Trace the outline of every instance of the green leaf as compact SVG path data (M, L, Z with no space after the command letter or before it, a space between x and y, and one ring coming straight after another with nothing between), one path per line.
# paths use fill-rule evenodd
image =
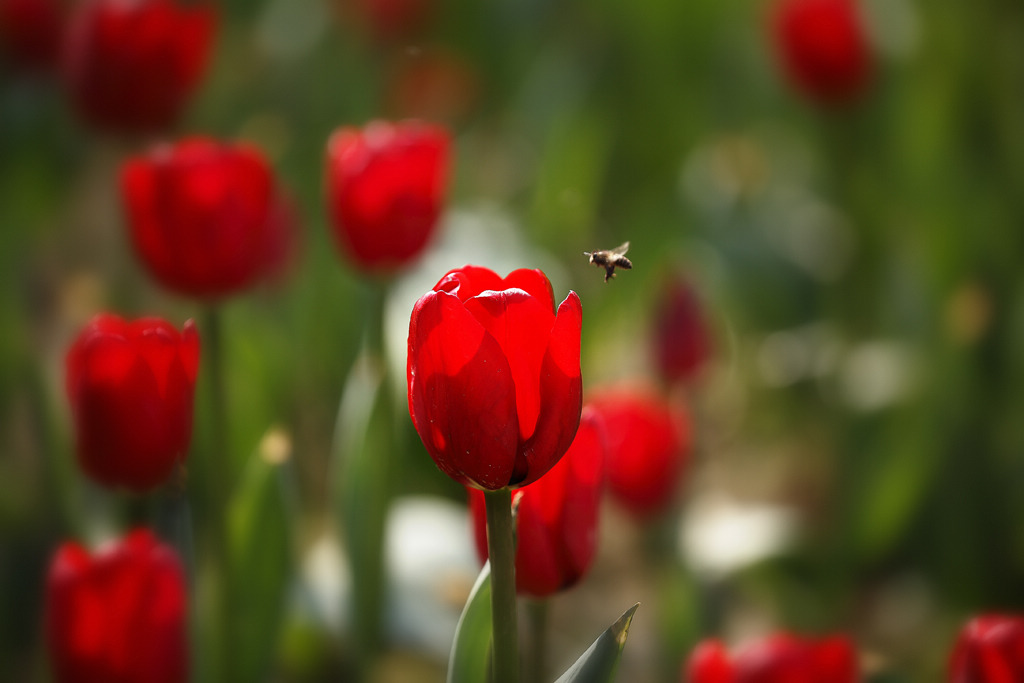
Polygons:
M393 462L397 439L394 414L385 367L381 359L369 353L363 353L353 368L345 385L337 420L334 449L334 469L335 513L343 533L354 584L358 588L353 595L352 614L354 650L360 670L365 673L382 642L386 568L383 560L387 512L392 495Z
M628 634L628 629L634 613L639 606L638 603L629 609L596 640L588 649L555 683L609 683L613 681L618 662Z
M228 510L228 574L223 589L229 592L230 614L224 615L230 622L227 633L230 641L227 652L231 659L232 678L242 681L266 681L276 647L283 616L292 566L291 527L292 511L284 494L286 467L283 460L268 456L267 443L285 437L278 432L270 432L257 451L251 456Z
M492 624L490 566L488 561L482 569L475 583L458 622L449 661L447 683L486 683L489 678L489 657L492 635Z

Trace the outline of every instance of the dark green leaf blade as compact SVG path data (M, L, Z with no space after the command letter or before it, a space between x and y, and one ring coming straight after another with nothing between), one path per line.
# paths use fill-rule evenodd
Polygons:
M609 683L613 681L618 662L628 634L628 629L635 611L639 606L639 602L623 614L618 620L602 633L588 649L555 683Z

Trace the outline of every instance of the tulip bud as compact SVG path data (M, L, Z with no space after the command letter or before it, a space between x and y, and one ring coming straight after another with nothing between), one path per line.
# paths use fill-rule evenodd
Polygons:
M544 598L575 585L589 569L596 553L598 512L605 479L606 446L603 425L596 413L584 406L578 431L570 448L554 467L537 481L524 488L513 491L513 500L518 500L517 542L515 560L517 593L536 598ZM478 553L482 562L488 558L484 492L470 488L469 493Z
M335 242L359 267L369 271L387 271L401 266L418 257L434 233L441 213L447 181L449 146L449 134L440 127L415 122L391 123L375 121L360 129L346 127L335 131L327 144L326 188Z
M105 486L121 486L137 491L149 490L164 481L187 456L192 432L194 391L199 359L199 340L192 321L187 321L181 334L169 324L159 319L142 319L128 323L117 316L106 314L95 317L80 334L69 351L66 364L66 386L75 425L78 461L86 474Z
M595 393L588 402L603 417L608 437L608 464L609 486L613 498L639 519L648 519L664 512L672 502L688 459L691 439L689 424L685 414L669 405L665 400L653 393L630 389L605 389Z
M207 138L187 138L173 145L156 145L146 154L129 159L121 169L121 191L126 217L134 246L143 263L160 283L179 294L203 298L216 298L236 293L279 272L295 241L295 221L266 160L258 149L244 143L223 143Z
M870 48L855 0L780 0L775 8L773 26L775 42L784 71L794 86L812 100L828 105L837 105L849 102L861 94L867 84L871 65Z
M806 639L784 633L778 633L747 644L736 651L731 658L720 642L714 640L704 641L697 646L685 666L683 681L687 683L813 683L856 683L860 678L855 649L848 639L842 636L835 636L819 639Z
M81 116L95 127L121 132L145 132L166 128L175 122L198 84L205 67L216 19L213 6L205 0L186 2L182 0L83 0L73 17L63 57L70 95Z
M51 564L46 589L46 637L55 683L186 683L189 670L186 625L187 596L181 565L172 549L159 543L149 530L136 530L117 543L92 555L75 543L66 543L59 548Z
M949 669L949 683L1009 683L1024 680L1024 617L1003 615L985 615L974 618L965 625L958 638L951 657Z
M570 292L555 312L551 283L540 270L516 270L503 279L489 269L467 266L449 272L414 305L410 323L407 373L410 414L422 442L440 469L462 485L491 490L528 485L549 470L570 447L579 424L581 407L580 343L582 316L581 302L575 292Z
M672 279L660 290L660 299L655 308L653 320L653 342L656 365L667 382L692 379L707 360L711 345L709 334L697 296L690 285L681 279Z

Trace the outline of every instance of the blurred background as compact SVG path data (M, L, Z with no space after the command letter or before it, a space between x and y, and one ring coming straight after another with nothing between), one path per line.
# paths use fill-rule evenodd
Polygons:
M584 390L615 381L660 383L649 345L657 307L672 277L685 278L698 302L710 347L698 373L670 391L688 406L695 441L675 508L655 523L641 526L610 503L603 515L599 556L589 578L553 603L554 662L563 668L627 607L640 600L620 672L620 681L679 681L679 666L699 637L716 634L732 642L781 627L808 633L848 632L858 640L867 671L898 680L938 680L958 625L979 610L1024 610L1024 216L1024 5L1014 0L944 3L868 0L860 4L870 45L871 75L857 98L824 106L792 85L780 67L769 3L760 1L432 0L414 25L380 29L357 0L225 0L207 74L171 139L190 132L251 141L262 147L300 209L303 245L290 273L272 286L229 299L223 308L230 425L227 457L241 492L254 457L282 468L283 495L255 533L280 534L287 561L269 577L243 571L255 601L273 601L257 651L261 681L353 681L348 573L331 481L336 416L363 340L372 286L331 243L323 187L325 144L333 129L379 118L423 117L448 125L456 141L448 208L431 250L389 287L384 331L401 392L410 306L447 270L470 261L501 272L539 266L550 276L558 301L572 288L584 302ZM76 472L63 383L63 355L80 327L97 311L163 316L177 325L204 312L199 304L167 294L141 269L127 239L117 188L118 164L150 141L96 134L74 116L57 75L5 60L0 79L0 339L0 680L49 681L41 627L43 585L52 550L65 539L98 542L145 516L138 503L97 490ZM442 681L451 631L477 571L460 488L437 470L405 419L394 474L399 501L389 519L390 598L385 648L369 679L383 681ZM628 241L634 268L607 284L582 253ZM206 391L200 379L192 459L210 443Z

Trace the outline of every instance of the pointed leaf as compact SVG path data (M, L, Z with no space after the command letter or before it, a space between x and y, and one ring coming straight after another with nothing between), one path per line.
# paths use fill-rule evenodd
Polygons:
M231 620L229 652L233 658L232 668L238 680L257 681L268 670L274 654L284 613L289 579L292 568L291 526L295 523L293 506L289 505L285 491L287 486L286 463L268 456L264 445L273 439L265 438L261 447L252 456L228 507L229 565L224 590L230 591L231 614L225 616Z
M555 683L609 683L614 680L614 676L621 653L624 646L633 614L639 606L638 602L627 611L599 637L591 646Z
M341 401L335 432L333 471L336 515L344 536L353 582L359 589L354 592L351 619L355 652L362 670L382 643L386 568L384 562L384 551L386 516L391 496L392 462L397 439L394 416L384 366L377 357L364 352L350 372Z
M489 678L489 657L492 635L490 565L487 561L479 574L458 622L449 661L447 683L486 683Z

